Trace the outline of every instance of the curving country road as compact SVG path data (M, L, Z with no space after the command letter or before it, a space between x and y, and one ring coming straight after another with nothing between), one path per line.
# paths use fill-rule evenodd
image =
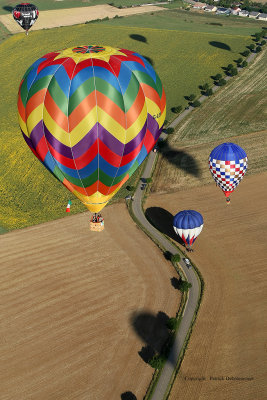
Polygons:
M184 310L184 314L177 333L174 344L171 350L167 361L162 371L155 390L152 397L152 400L162 400L169 384L180 353L191 325L197 305L200 292L200 283L196 273L193 268L188 269L182 260L180 265L187 279L192 285L192 286L189 290L188 300ZM163 247L172 254L177 254L177 248L149 223L143 212L142 203L143 190L141 188L143 184L141 179L136 191L132 203L132 210L136 218L143 227L154 237L160 242ZM148 178L151 174L156 157L156 153L151 152L148 157L147 163L143 174L143 178Z

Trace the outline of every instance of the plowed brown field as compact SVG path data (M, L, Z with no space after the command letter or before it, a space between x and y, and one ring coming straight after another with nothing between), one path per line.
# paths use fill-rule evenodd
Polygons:
M146 343L147 329L151 329L159 311L175 317L179 302L179 292L172 287L170 280L176 273L156 247L132 222L124 205L112 205L105 212L106 224L105 231L98 233L89 232L88 212L3 235L0 240L0 293L1 315L0 335L1 341L0 364L0 400L119 400L123 392L132 391L139 399L143 397L152 376L153 369L137 354ZM133 312L136 319L133 325Z
M204 296L184 360L170 396L170 400L261 400L266 398L266 352L267 348L266 339L267 324L266 279L267 251L266 240L267 228L266 205L267 190L266 188L267 172L245 178L232 196L231 204L227 206L222 193L214 184L169 194L150 196L146 204L146 208L157 207L159 215L167 215L166 210L173 215L184 209L194 209L202 213L204 220L204 229L195 244L195 252L189 255L200 270L205 282ZM161 220L162 230L167 231L164 220Z

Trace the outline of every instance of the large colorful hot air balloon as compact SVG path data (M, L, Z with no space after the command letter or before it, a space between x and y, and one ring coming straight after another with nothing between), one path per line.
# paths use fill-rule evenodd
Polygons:
M18 24L26 31L26 34L28 34L28 31L36 21L39 15L39 12L37 8L34 4L26 3L21 3L17 5L16 5L12 13L13 13L13 17Z
M221 188L225 195L227 199L227 203L231 202L229 198L230 195L238 185L243 178L246 172L248 164L248 159L245 151L239 146L233 143L226 142L220 145L213 149L210 155L209 160L209 165L210 171L217 185Z
M18 100L19 122L24 137L28 145L36 156L47 168L57 178L92 212L96 213L101 210L140 165L154 146L159 137L165 119L166 109L165 93L160 80L153 68L145 58L134 52L105 46L87 45L50 53L37 60L27 71L23 78L19 89Z
M198 212L193 210L184 210L175 215L173 222L173 228L177 235L179 235L184 242L188 250L191 250L191 247L197 237L201 233L203 226L203 219L202 215Z

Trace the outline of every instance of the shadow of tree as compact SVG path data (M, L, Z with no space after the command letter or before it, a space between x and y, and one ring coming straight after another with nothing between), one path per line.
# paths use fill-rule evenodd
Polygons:
M171 283L174 288L178 290L179 290L179 279L175 277L172 277L171 279Z
M1 8L7 11L12 12L12 11L14 7L10 6L4 6Z
M145 43L147 43L147 40L145 36L138 34L130 34L129 36L131 39Z
M178 168L196 177L200 177L201 176L200 171L198 164L194 158L186 152L173 149L174 148L170 147L167 141L164 141L160 147L159 146L158 152L161 153L164 158L166 158L169 163L173 164Z
M135 396L132 392L128 391L121 394L121 400L137 400L136 396Z
M149 362L153 357L155 355L155 351L151 346L147 345L145 346L143 346L141 350L138 353L139 355L145 363L149 363Z
M174 216L168 211L160 207L150 207L145 210L145 215L149 222L158 230L172 239L178 243L182 245L184 245L183 241L182 240L175 232L173 228L173 220ZM171 254L170 257L171 259Z
M169 331L166 324L169 319L168 315L165 313L160 311L155 315L149 312L134 312L131 317L131 323L135 331L138 335L144 342L146 344L138 354L145 360L152 352L157 353L161 353L163 345L169 337Z
M222 42L214 41L210 41L209 43L210 45L224 50L231 51L231 47L228 45Z

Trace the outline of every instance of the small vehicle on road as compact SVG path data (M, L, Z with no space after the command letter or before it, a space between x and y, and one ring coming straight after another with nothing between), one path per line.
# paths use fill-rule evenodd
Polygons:
M188 258L184 258L183 260L187 267L189 268L193 267L192 266L189 259Z

